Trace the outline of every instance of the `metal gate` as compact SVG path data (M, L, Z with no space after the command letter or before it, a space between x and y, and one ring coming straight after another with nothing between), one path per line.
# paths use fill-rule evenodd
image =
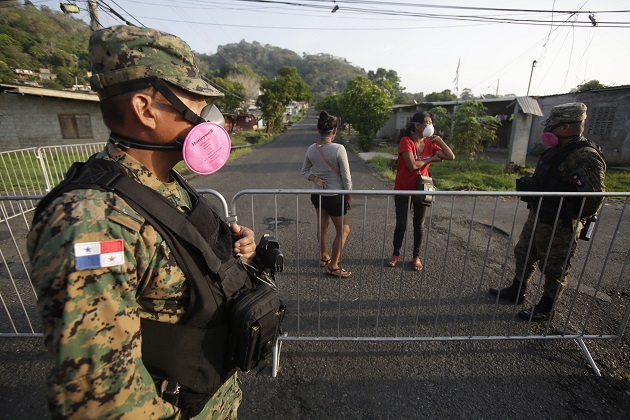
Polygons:
M319 268L320 250L316 232L316 215L309 198L313 190L245 190L236 194L230 206L241 224L253 227L257 233L268 232L276 236L285 254L286 270L279 274L280 293L288 307L281 344L288 341L403 341L542 340L575 339L595 372L599 371L586 346L585 340L598 339L619 340L627 325L630 312L630 286L628 268L630 257L630 217L627 212L630 193L592 193L587 195L605 197L592 239L587 242L580 240L564 295L557 301L553 322L539 324L521 321L514 314L537 303L542 294L543 276L539 271L531 279L525 305L506 304L488 293L489 287L504 287L511 284L514 272L513 249L528 211L517 196L540 196L540 193L468 192L436 192L436 203L429 210L421 253L424 269L417 273L410 265L412 228L407 229L399 266L389 268L385 263L392 251L392 239L395 222L393 196L410 194L397 191L352 191L352 208L348 213L351 231L342 254L342 266L354 272L350 279L341 279L327 275ZM332 225L329 229L329 243L334 232ZM585 195L567 193L563 197Z
M352 207L347 216L351 231L342 255L342 265L354 273L348 280L325 275L320 266L320 246L317 239L315 211L310 201L311 190L244 190L236 194L229 207L221 195L212 190L199 190L218 200L220 210L228 219L253 228L257 234L270 233L278 239L285 257L285 270L278 274L280 296L288 307L283 333L275 350L273 374L277 372L282 343L292 341L443 341L502 340L576 340L595 372L599 373L584 340L621 340L630 316L630 285L628 269L630 258L630 217L628 213L628 193L590 193L605 198L591 241L579 243L565 293L558 301L553 322L538 324L517 320L514 313L537 302L542 292L543 276L539 272L532 278L525 305L505 304L488 293L488 287L503 287L511 282L513 270L512 248L528 211L516 196L536 193L474 192L435 192L436 201L428 210L425 236L421 251L424 269L419 272L413 271L408 262L411 258L411 229L407 229L399 266L390 269L384 262L391 254L391 243L395 221L393 196L405 194L398 191L353 191ZM29 262L24 247L32 213L11 211L37 202L41 195L0 196L0 337L41 336L41 323L35 308L36 296L29 277ZM331 224L329 236L335 232Z

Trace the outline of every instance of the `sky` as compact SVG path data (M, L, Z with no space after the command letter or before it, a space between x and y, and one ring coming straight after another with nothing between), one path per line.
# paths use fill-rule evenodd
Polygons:
M630 39L630 0L513 0L509 1L463 0L203 0L99 0L99 22L103 27L124 23L105 9L111 8L133 24L155 28L182 37L197 53L214 54L219 46L242 41L257 42L291 50L301 55L323 53L343 58L366 71L382 68L396 71L406 92L427 94L448 89L459 94L467 87L476 96L483 94L543 96L565 93L579 85L594 79L607 86L630 85L630 55L627 51ZM74 1L82 10L75 16L89 22L86 0ZM59 1L31 0L35 4L59 10Z

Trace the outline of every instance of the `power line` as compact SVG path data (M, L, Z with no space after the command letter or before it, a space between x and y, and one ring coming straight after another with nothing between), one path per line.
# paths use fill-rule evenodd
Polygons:
M127 11L117 3L116 2L115 0L111 0L114 4L129 16L135 20L141 26L145 27L145 25L137 19L130 13Z
M341 9L347 14L349 13L410 18L415 19L419 18L445 20L466 21L488 23L498 23L532 25L545 25L554 23L553 13L571 16L576 15L596 13L600 14L609 13L630 13L630 10L586 11L577 10L567 11L557 11L526 9L512 9L433 5L421 5L415 4L371 1L340 1L339 3L397 6L404 6L408 8L404 10L389 9L361 8L345 6ZM290 15L296 15L295 10L326 11L326 18L330 13L330 3L310 0L301 0L308 3L298 3L289 1L269 0L231 0L228 6L222 6L222 10L226 8L232 10L251 10L264 11L264 8L284 6L293 11ZM425 13L411 12L407 9L417 7L488 11L539 14L543 13L547 14L552 13L551 19L540 19L522 18L512 15L465 15ZM257 29L283 29L332 30L331 28L313 27L272 27L260 25L232 25L215 23L214 26L238 27L245 27ZM185 1L177 3L179 8L211 9L208 4L223 5L225 3L215 2ZM630 22L614 21L602 21L597 24L606 27L618 27L625 28L630 27ZM239 8L234 5L235 2L247 5L261 5L259 9ZM590 18L573 24L586 27L593 27ZM159 6L164 4L153 2L133 1L136 3ZM374 30L374 28L345 28L345 30ZM334 30L342 30L335 26ZM270 13L278 13L276 10ZM398 28L386 28L392 30Z

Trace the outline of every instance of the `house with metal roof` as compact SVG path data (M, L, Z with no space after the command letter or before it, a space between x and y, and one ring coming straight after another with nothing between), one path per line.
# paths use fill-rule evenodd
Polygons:
M34 147L79 144L105 141L109 135L109 131L103 122L99 106L99 99L97 95L89 93L65 91L27 86L0 84L0 151L15 150Z
M630 119L625 117L630 114L630 85L579 92L537 97L511 97L476 100L486 106L489 115L497 116L502 123L498 131L498 147L507 150L509 162L524 164L526 155L539 155L544 149L540 139L543 128L542 124L553 107L559 104L571 102L584 102L588 108L584 136L601 146L609 164L621 164L626 165L630 163ZM398 134L409 122L414 113L424 110L428 111L437 106L445 107L451 115L462 101L448 101L402 105L394 105L390 118L377 134L378 138L397 140Z

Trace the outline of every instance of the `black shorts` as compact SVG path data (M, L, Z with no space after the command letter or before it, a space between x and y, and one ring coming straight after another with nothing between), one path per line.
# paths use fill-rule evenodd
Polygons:
M338 217L339 216L347 214L347 210L348 204L347 200L343 199L343 195L337 195L331 196L321 195L321 207L329 213L329 215ZM311 197L311 201L315 208L319 208L319 199L320 195L312 194ZM343 208L342 205L342 200L343 202Z

